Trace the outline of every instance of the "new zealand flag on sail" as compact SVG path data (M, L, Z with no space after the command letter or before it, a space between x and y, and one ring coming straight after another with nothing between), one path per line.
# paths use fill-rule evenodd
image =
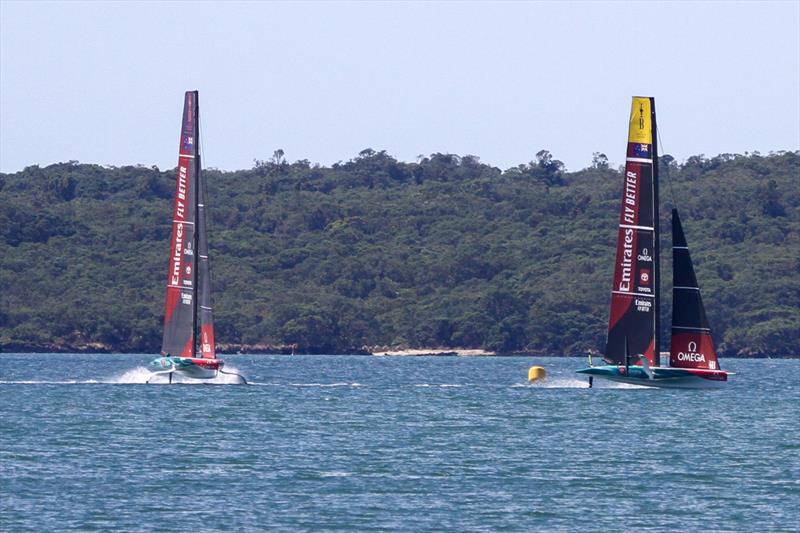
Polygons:
M646 158L651 158L650 144L633 144L633 157Z
M191 136L184 136L183 141L183 150L186 151L191 151L193 146L193 137Z

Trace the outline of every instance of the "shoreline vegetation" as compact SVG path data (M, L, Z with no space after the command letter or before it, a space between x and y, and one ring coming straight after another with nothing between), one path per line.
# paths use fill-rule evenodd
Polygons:
M566 354L540 353L524 351L501 353L479 349L461 348L419 348L376 346L359 348L333 353L323 351L305 350L301 351L299 347L283 345L275 346L261 344L251 345L242 345L222 344L217 346L217 353L222 356L235 354L264 355L338 355L419 357L423 356L450 357L585 357L590 354ZM8 343L0 345L0 358L3 354L22 353L104 354L137 354L141 351L115 351L109 346L99 343L91 343L78 345ZM745 359L800 359L800 353L771 355L760 352L742 353L726 356L726 358ZM601 358L602 354L596 351L591 353L592 357ZM668 357L670 352L661 352L661 357Z
M290 164L281 150L246 171L205 170L216 338L220 353L390 354L584 356L604 351L623 170L611 168L605 155L595 152L591 167L570 173L547 149L537 152L531 161L505 170L482 163L477 156L436 153L405 163L382 151L366 149L350 160L323 167L303 159ZM0 175L0 352L68 352L157 353L161 346L171 206L175 190L175 171L139 166L109 167L72 161ZM800 344L800 151L762 153L695 155L680 163L667 154L660 157L662 227L669 228L669 211L674 205L680 209L717 350L721 357L797 357ZM670 235L663 235L661 339L669 340L671 317Z

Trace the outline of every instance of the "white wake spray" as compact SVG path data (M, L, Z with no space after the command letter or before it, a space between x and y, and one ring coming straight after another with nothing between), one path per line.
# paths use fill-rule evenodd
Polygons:
M567 377L551 377L549 376L544 379L531 382L520 383L512 385L512 387L544 388L546 389L589 388L587 380L583 379ZM613 382L608 380L599 379L595 379L593 383L593 388L612 389L646 389L647 387L631 384Z
M119 384L144 384L148 382L151 384L169 384L169 379L168 375L154 375L145 367L140 366L127 371L121 374L102 381L102 383ZM220 373L213 379L208 379L204 380L191 378L183 376L179 373L173 374L173 383L200 385L205 384L223 385L232 384L241 384L241 380L237 375ZM226 364L224 370L231 373L240 374L239 370L235 367Z

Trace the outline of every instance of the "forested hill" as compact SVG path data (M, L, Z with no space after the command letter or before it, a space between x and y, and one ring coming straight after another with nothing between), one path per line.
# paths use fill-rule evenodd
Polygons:
M533 162L504 171L481 163L477 157L434 154L415 163L400 163L384 152L364 151L353 160L328 167L286 162L281 151L250 169L234 172L207 171L211 258L218 342L224 344L298 345L298 350L322 353L353 352L376 346L483 348L507 353L580 354L603 349L622 179L599 153L592 168L570 174L545 150ZM0 176L0 349L95 349L156 353L160 347L174 173L140 166L116 168L70 162ZM669 156L661 158L662 227L669 228L669 208L678 203L717 345L724 355L800 355L800 151L774 154L695 156L680 165ZM663 339L668 339L671 303L670 235L663 236Z

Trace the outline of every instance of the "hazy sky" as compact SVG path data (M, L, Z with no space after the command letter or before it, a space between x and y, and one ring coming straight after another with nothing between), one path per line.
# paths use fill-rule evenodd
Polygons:
M405 162L435 152L471 154L503 169L531 160L544 147L574 171L589 165L594 151L604 152L615 165L623 160L631 95L656 96L663 151L683 160L691 155L800 149L800 1L773 2L366 2L362 3L170 2L23 2L0 0L0 170L7 172L67 160L114 165L139 164L175 167L184 90L200 90L204 165L229 170L253 167L253 159L266 159L281 147L289 160L306 159L324 164L349 160L365 147L386 151Z

